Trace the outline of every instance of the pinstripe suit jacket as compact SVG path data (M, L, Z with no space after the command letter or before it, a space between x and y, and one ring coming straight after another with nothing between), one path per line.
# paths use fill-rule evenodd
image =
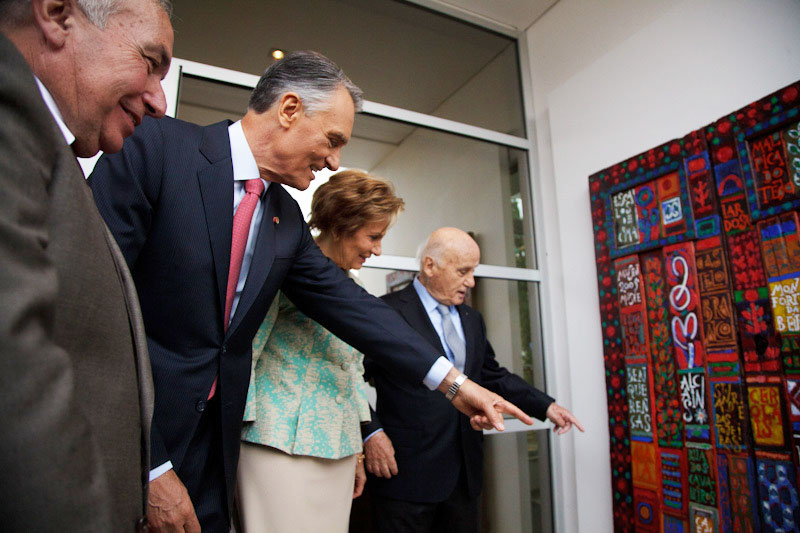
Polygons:
M353 283L315 244L296 201L277 183L269 187L263 200L264 211L251 266L240 300L227 332L223 327L223 314L230 256L233 209L233 174L227 121L204 127L169 118L154 120L146 117L120 153L102 157L89 180L98 205L131 268L141 301L156 390L152 440L154 466L170 460L178 471L194 466L182 464L190 440L199 421L201 408L218 371L222 416L222 439L227 497L231 508L238 458L242 421L251 368L252 340L279 288L301 311L362 352L370 352L404 379L420 384L439 352L412 330L390 308Z

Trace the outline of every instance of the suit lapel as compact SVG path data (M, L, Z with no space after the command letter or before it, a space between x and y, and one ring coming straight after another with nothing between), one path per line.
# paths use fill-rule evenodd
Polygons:
M228 132L229 120L205 128L199 151L208 159L210 165L198 171L198 179L215 269L220 307L224 310L230 260L233 214L233 173ZM220 315L220 321L224 320Z
M147 346L147 341L136 289L124 257L108 227L103 223L106 241L114 261L116 269L122 285L132 333L139 394L140 398L140 413L142 428L142 448L144 499L146 509L151 450L150 445L151 425L154 406L154 388Z
M234 332L245 316L262 288L266 280L275 256L275 225L272 219L273 215L279 212L277 204L279 195L273 191L281 185L271 183L263 201L262 217L249 272L236 310L228 331L228 337Z

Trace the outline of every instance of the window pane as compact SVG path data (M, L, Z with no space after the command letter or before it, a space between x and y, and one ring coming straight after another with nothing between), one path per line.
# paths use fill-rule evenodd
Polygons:
M313 49L331 57L364 90L365 99L519 136L525 136L521 98L517 46L515 40L408 3L391 0L295 0L291 2L267 2L256 0L230 0L224 3L208 0L174 0L175 56L260 76L271 60L270 49L279 48L287 51Z
M246 112L251 89L239 86L187 75L181 75L179 99L175 117L204 126L228 119L234 121L239 120Z
M482 531L486 533L549 533L553 531L550 494L549 452L547 431L532 431L523 433L494 434L484 437L484 475Z
M526 152L474 139L370 116L357 115L351 142L343 151L342 166L361 168L392 181L405 201L405 209L383 242L383 254L415 257L419 243L434 229L444 226L454 226L472 233L481 248L481 263L511 267L536 268L533 250L528 171Z

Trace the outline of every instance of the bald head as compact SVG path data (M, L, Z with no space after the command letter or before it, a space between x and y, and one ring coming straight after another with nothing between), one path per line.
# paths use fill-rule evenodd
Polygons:
M474 278L474 270L480 262L480 251L476 242L465 232L457 228L443 227L433 232L421 248L418 256L420 263L420 269L419 280L432 296L440 303L447 305L459 305L463 303L467 290L475 285Z

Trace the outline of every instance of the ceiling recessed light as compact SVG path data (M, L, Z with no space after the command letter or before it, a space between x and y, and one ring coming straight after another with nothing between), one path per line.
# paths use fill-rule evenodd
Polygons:
M284 58L285 57L285 53L283 50L279 49L272 49L270 53L271 57L276 61Z

